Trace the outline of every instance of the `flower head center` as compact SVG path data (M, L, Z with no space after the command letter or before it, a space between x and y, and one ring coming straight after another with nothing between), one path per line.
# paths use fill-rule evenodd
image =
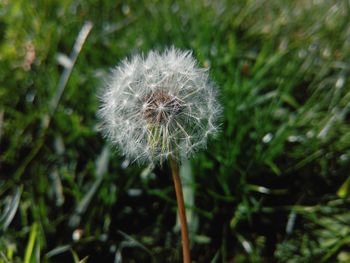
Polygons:
M183 108L181 101L175 96L163 91L156 91L145 95L142 100L143 100L143 106L142 108L143 114L147 122L154 124L164 124L168 122L173 117L181 112Z

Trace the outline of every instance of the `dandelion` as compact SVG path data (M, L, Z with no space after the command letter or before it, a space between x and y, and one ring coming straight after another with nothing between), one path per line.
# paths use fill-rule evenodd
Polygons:
M144 58L138 55L123 61L112 72L101 99L102 103L99 112L102 122L102 131L118 148L127 158L143 163L161 163L171 156L174 160L180 161L191 156L194 152L206 146L208 136L217 133L217 121L221 108L217 101L217 90L214 84L209 80L207 69L197 68L197 64L190 51L181 51L171 47L163 53L152 51Z
M99 115L102 121L101 129L107 138L128 158L142 164L147 163L162 164L165 160L169 160L171 165L179 207L180 218L182 227L184 262L189 262L188 242L186 221L181 186L178 169L178 162L193 155L198 150L206 147L208 136L215 134L218 130L217 121L221 111L221 107L217 99L217 89L215 85L209 78L207 69L199 68L190 51L181 51L173 47L161 53L152 50L146 57L137 55L123 61L111 72L111 76L101 97L101 104Z

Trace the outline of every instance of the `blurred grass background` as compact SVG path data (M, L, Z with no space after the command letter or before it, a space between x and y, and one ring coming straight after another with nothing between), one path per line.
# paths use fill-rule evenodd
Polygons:
M181 262L180 235L176 217L176 201L168 167L138 167L118 154L100 135L96 115L98 104L97 95L110 69L126 56L172 45L184 49L192 49L202 66L210 67L211 76L220 88L222 103L225 109L221 134L192 160L182 164L182 171L188 212L193 262L350 262L350 213L349 209L350 169L350 89L348 76L350 68L350 5L348 1L282 1L278 0L236 1L183 0L179 1L135 1L54 0L50 1L2 0L0 6L0 262L78 262L85 259L89 262ZM82 49L72 47L79 40Z

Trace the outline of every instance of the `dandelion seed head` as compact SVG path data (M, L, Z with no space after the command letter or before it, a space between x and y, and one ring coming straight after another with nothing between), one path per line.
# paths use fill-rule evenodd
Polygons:
M208 136L216 134L218 129L217 123L222 110L217 98L217 88L208 76L208 70L198 67L190 51L182 51L172 47L161 53L152 50L146 57L138 55L122 61L112 72L101 97L101 104L98 114L102 122L101 129L105 136L120 149L127 158L142 163L152 162L161 163L170 156L180 161L191 156L194 152L206 147Z

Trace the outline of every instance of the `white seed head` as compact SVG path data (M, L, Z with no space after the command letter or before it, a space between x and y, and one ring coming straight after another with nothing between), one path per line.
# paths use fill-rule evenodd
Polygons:
M152 50L145 58L138 55L123 61L113 70L101 97L101 105L98 114L102 121L101 130L121 151L126 156L141 163L151 162L160 164L170 156L180 161L191 156L196 151L206 146L208 136L216 133L218 128L217 121L222 109L217 99L217 88L209 79L207 70L198 67L190 51L182 51L172 47L161 53Z

